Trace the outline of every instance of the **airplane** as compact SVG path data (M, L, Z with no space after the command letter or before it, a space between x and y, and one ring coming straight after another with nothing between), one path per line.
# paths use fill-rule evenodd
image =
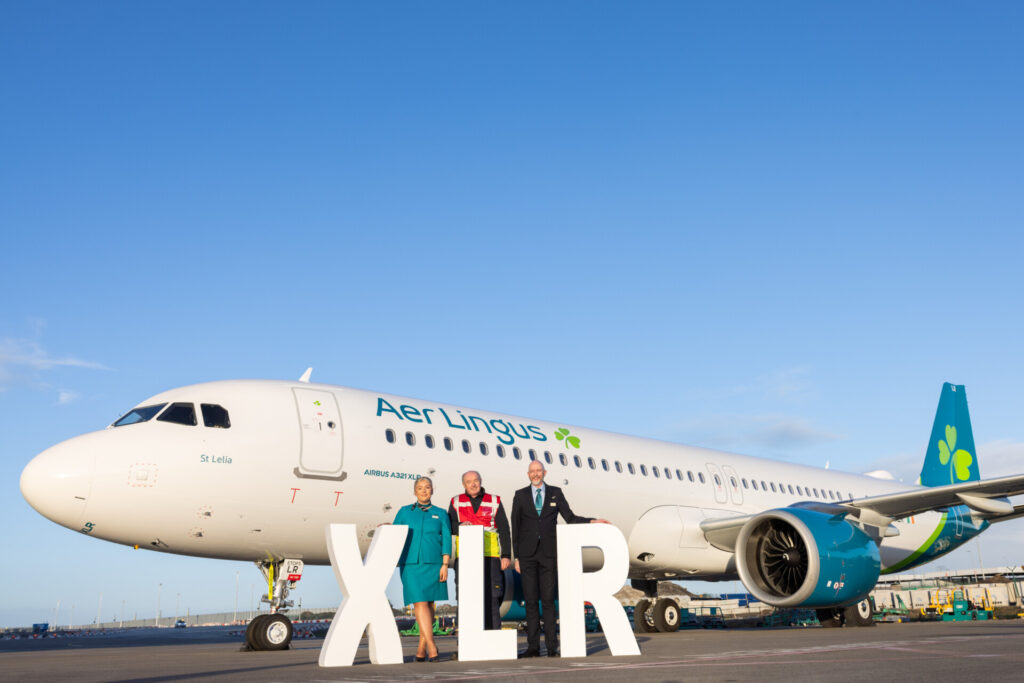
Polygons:
M1008 500L1024 492L1024 474L981 481L963 385L944 384L918 485L905 485L880 472L859 475L375 392L310 382L311 368L297 381L257 380L216 381L169 390L145 400L104 429L65 440L35 456L22 471L22 495L42 515L73 530L112 542L166 553L255 562L267 581L269 612L250 621L246 641L253 650L287 648L293 628L282 610L305 565L329 565L324 529L330 523L356 524L361 553L366 553L375 530L413 499L413 483L421 474L433 478L438 505L461 492L461 473L478 470L488 490L510 501L514 491L528 484L525 469L532 459L544 463L548 482L563 487L577 512L607 518L628 539L630 584L646 594L634 611L638 631L674 631L680 622L677 602L656 596L659 580L740 580L754 597L770 606L815 608L824 626L872 624L868 595L880 575L916 567L956 549L996 522L1024 516L1024 507ZM599 569L603 559L584 552L584 569ZM508 590L503 614L516 597Z

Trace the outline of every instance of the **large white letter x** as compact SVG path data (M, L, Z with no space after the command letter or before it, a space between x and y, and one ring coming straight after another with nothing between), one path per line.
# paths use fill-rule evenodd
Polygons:
M368 638L369 656L373 664L399 664L403 662L402 646L396 623L385 590L400 557L409 527L402 525L385 525L376 529L364 562L360 555L356 534L356 527L352 524L332 524L327 526L327 544L332 567L339 585L343 598L329 629L319 657L320 667L352 666L365 627Z

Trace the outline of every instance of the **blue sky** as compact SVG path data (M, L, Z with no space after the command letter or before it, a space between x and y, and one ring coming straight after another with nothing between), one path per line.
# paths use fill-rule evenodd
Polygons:
M1024 472L1020 350L1024 192L1022 7L1015 3L519 3L513 6L473 3L19 3L3 1L0 12L0 452L0 490L9 507L0 538L31 570L0 609L0 625L50 619L57 600L91 622L98 601L152 616L157 584L195 611L232 608L237 570L244 604L257 572L249 565L136 552L76 535L43 519L20 498L18 476L32 455L65 438L102 427L148 395L192 382L239 377L293 378L311 364L319 380L855 471L885 467L912 481L919 469L942 381L967 384L982 476ZM985 565L1024 562L1019 526L1009 523L982 536ZM338 603L329 568L310 570L301 593L304 605ZM971 544L932 567L976 567L979 546Z

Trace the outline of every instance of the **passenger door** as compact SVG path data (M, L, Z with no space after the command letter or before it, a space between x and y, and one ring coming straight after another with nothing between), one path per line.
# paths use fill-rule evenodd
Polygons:
M715 501L718 503L724 503L728 502L728 495L726 491L726 483L721 471L717 465L707 463L707 469L710 475L710 482L714 491Z
M740 480L735 471L731 466L723 466L722 469L725 476L733 504L739 505L743 505L743 496L742 489L740 485Z
M297 409L300 431L300 446L299 463L294 472L296 476L321 479L340 480L344 478L342 429L340 413L335 396L331 392L320 390L301 388L292 388Z

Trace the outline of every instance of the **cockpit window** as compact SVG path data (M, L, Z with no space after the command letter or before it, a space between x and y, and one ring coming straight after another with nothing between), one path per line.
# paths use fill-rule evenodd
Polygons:
M135 408L123 416L113 423L114 428L148 421L167 405L166 403L152 405L139 407Z
M197 420L193 403L173 403L162 413L157 417L157 421L160 421L193 426L197 425Z
M213 404L201 404L201 409L205 427L222 428L230 428L230 421L228 411L219 405Z

